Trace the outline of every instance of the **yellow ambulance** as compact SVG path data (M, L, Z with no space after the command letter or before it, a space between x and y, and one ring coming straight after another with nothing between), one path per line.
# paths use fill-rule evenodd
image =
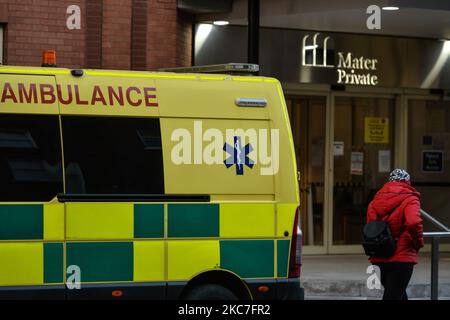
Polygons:
M300 285L300 265L301 234L298 217L299 197L295 156L289 121L281 85L276 79L238 74L185 73L173 72L146 72L29 67L0 66L0 299L28 298L73 299L301 299L304 293ZM226 67L235 71L247 70L247 65L230 64Z

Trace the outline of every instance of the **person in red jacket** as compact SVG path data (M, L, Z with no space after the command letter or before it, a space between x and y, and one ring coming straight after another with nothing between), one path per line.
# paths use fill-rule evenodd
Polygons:
M406 289L412 275L414 265L418 263L418 250L424 246L422 219L420 213L420 195L415 188L411 187L410 176L405 170L399 169L395 169L390 173L389 182L385 183L382 188L378 191L369 205L367 211L367 223L378 219L379 220L385 221L389 224L392 236L397 240L395 253L390 258L374 257L370 257L370 262L380 268L381 276L381 282L384 288L383 300L408 300Z

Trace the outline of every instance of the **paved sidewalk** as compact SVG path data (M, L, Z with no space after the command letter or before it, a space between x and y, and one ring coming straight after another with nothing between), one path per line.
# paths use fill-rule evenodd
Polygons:
M301 279L302 285L305 289L305 299L379 299L382 295L383 289L378 290L376 289L369 290L367 287L367 279L369 275L365 272L370 264L366 256L360 255L327 255L323 256L303 256L303 262ZM415 266L413 275L407 290L409 297L413 299L418 299L429 298L430 294L431 260L431 254L421 254L419 258L419 264ZM450 253L441 253L440 257L439 274L439 298L450 298Z

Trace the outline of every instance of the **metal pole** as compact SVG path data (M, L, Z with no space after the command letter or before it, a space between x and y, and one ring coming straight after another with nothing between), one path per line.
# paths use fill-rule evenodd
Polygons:
M439 228L448 232L450 231L450 228L447 227L422 209L420 209L421 214L428 220L433 223L433 224Z
M259 39L260 17L260 0L248 0L248 63L259 64Z
M438 300L438 279L439 257L439 238L437 237L433 237L432 240L432 254L431 261L432 259L431 272L431 300Z

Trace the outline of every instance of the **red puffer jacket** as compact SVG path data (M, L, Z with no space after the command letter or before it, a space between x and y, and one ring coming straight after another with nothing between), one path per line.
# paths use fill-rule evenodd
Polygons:
M393 256L389 258L373 257L369 259L372 264L391 262L399 262L418 263L417 254L420 248L424 247L422 219L420 213L420 194L411 186L404 182L388 182L379 190L369 205L367 211L367 223L377 219L385 221L389 223L393 238L398 239L396 250Z

